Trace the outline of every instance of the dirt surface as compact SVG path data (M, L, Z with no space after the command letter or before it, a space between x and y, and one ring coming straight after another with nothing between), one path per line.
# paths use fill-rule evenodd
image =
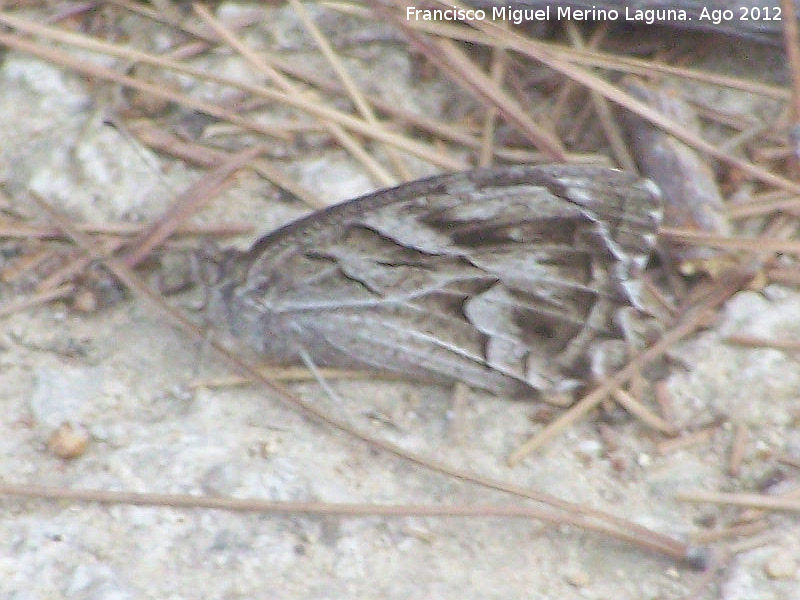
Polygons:
M701 574L660 556L600 536L526 520L500 519L283 516L2 498L0 502L0 597L9 599L246 598L515 598L678 599L700 589L696 597L759 600L799 597L800 527L793 516L771 515L767 533L717 571ZM256 387L214 389L190 387L198 378L225 373L223 367L143 301L129 298L109 308L85 315L57 302L4 317L0 326L1 481L65 487L305 501L433 504L448 503L513 503L517 500L424 471L313 422ZM596 419L587 419L512 470L505 465L506 455L542 426L531 420L540 406L470 392L465 407L453 407L450 390L417 384L374 381L331 382L341 399L332 401L315 383L293 385L293 390L378 436L440 460L617 514L679 539L732 522L732 510L675 501L676 492L696 490L754 491L779 470L784 481L769 488L773 492L796 488L797 470L776 464L770 451L800 454L800 440L795 427L799 408L800 371L792 353L768 349L748 349L723 343L732 334L791 339L799 332L800 293L771 285L762 291L743 291L729 301L711 327L674 349L669 386L674 421L694 427L712 425L710 438L663 455L657 451L661 438L629 418L605 425L618 447L612 453ZM148 222L201 173L156 155L104 122L113 106L109 89L21 53L9 51L0 66L0 163L6 192L16 210L44 221L25 195L33 190L75 220L93 222ZM403 48L388 43L365 45L349 59L358 78L424 111L445 106L452 98L447 84L418 82ZM253 175L244 175L197 222L255 223L261 234L304 211ZM335 202L376 187L340 151L315 149L286 167L328 202ZM64 421L84 427L90 437L86 453L72 461L58 458L47 449L48 437ZM278 47L304 48L289 9L272 9L263 24ZM740 426L748 433L742 472L735 478L727 473L727 460L733 434ZM231 56L208 57L208 68L231 68ZM6 288L0 302L15 300ZM375 75L392 71L391 82Z

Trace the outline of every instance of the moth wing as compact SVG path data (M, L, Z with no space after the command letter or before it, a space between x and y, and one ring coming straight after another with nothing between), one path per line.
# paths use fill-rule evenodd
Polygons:
M584 166L485 168L432 178L371 194L310 216L262 238L248 254L245 276L229 290L238 303L229 317L261 344L263 352L284 358L293 351L289 344L301 345L319 364L365 365L448 381L459 380L496 392L516 393L569 388L578 384L571 367L555 360L583 330L594 329L593 335L614 336L609 318L593 316L599 303L612 307L639 304L635 280L653 245L660 218L660 198L652 185L628 173Z

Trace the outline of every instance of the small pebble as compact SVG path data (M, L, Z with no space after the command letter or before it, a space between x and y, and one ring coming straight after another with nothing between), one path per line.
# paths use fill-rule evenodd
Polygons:
M72 459L81 456L85 451L88 445L89 435L85 428L79 425L75 426L68 422L64 422L52 433L48 441L48 450L54 455L64 459Z
M590 582L590 576L585 572L580 570L576 570L569 573L565 576L566 581L571 585L575 587L580 588L587 586Z
M789 555L784 553L778 553L767 561L764 566L765 574L771 579L790 579L796 576L798 568L797 561Z
M96 294L92 291L88 289L81 289L73 296L72 307L76 310L83 313L95 313L98 309L99 303Z

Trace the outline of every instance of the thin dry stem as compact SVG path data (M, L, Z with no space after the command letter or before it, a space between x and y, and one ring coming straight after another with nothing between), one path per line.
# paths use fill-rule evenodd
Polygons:
M758 534L761 534L769 530L771 526L766 520L760 520L751 523L747 523L719 529L711 531L703 531L692 534L692 540L698 544L707 545L721 540L739 537L751 537Z
M616 401L632 415L651 428L670 436L676 435L678 430L674 425L666 421L643 405L632 395L621 389L616 389L612 394Z
M0 317L4 317L27 310L33 307L47 304L55 300L70 298L74 292L74 286L67 284L57 288L38 293L30 297L0 305Z
M728 473L733 477L737 477L741 474L741 470L747 445L748 435L748 431L746 426L740 423L736 425L733 438L731 445L731 449L729 458Z
M126 264L130 267L137 265L155 248L165 241L179 225L192 214L200 210L204 204L220 193L224 188L231 184L233 175L264 151L264 147L256 146L231 155L230 159L206 174L177 198L166 213L138 236L132 244L132 249L125 258Z
M789 240L770 238L764 235L755 238L733 237L728 237L687 230L665 227L661 227L658 235L671 241L706 247L711 247L730 250L738 250L759 253L767 252L794 255L800 254L800 242Z
M672 439L660 441L656 447L659 455L667 455L677 451L708 442L718 430L718 426L714 426L695 431Z
M557 525L569 525L592 531L598 529L581 515L555 512L532 506L514 505L389 505L358 503L339 503L261 500L179 494L166 494L123 492L0 483L0 495L28 498L158 507L183 508L202 508L241 512L248 512L291 515L306 514L346 517L380 516L385 517L511 518L534 519ZM644 546L633 534L623 533L619 538L635 545ZM672 557L679 560L686 558L682 555Z
M225 237L236 236L252 232L253 228L251 225L203 225L183 224L172 232L174 237ZM25 224L0 225L0 237L4 238L39 239L58 239L63 238L63 231L50 226ZM76 228L85 233L94 235L131 237L140 235L143 229L141 225L130 223L108 223L96 224L87 223L83 224L76 224Z
M482 137L482 144L480 150L478 164L481 166L490 166L495 152L494 143L494 137L498 112L497 108L493 106L488 106L484 118ZM491 79L498 87L502 85L509 57L506 51L501 48L493 48L490 75Z
M786 60L792 83L792 87L791 91L792 97L791 101L792 111L792 123L797 124L800 120L800 36L798 33L798 27L797 18L795 14L795 6L793 0L781 0L781 6L784 17L782 21L785 45Z
M800 350L800 341L793 339L772 339L760 338L752 336L735 335L727 337L726 343L755 348L769 348L783 350Z
M696 503L707 503L741 507L754 508L773 511L800 512L800 498L793 498L751 493L732 493L696 491L692 492L681 492L675 498L680 501Z

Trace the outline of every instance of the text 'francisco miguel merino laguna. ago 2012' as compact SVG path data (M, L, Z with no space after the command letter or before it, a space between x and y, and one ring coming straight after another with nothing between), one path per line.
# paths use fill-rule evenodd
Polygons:
M455 7L439 9L421 9L411 6L406 9L406 20L441 21L473 21L494 20L511 22L515 24L532 21L562 20L567 19L575 21L629 21L649 24L688 21L708 22L715 25L728 21L739 20L762 20L781 21L781 7L741 7L722 10L703 7L698 14L691 15L684 9L633 9L626 7L622 10L595 7L582 9L565 6L548 6L536 9L511 8L504 6L495 6L489 11L480 8L472 9Z

